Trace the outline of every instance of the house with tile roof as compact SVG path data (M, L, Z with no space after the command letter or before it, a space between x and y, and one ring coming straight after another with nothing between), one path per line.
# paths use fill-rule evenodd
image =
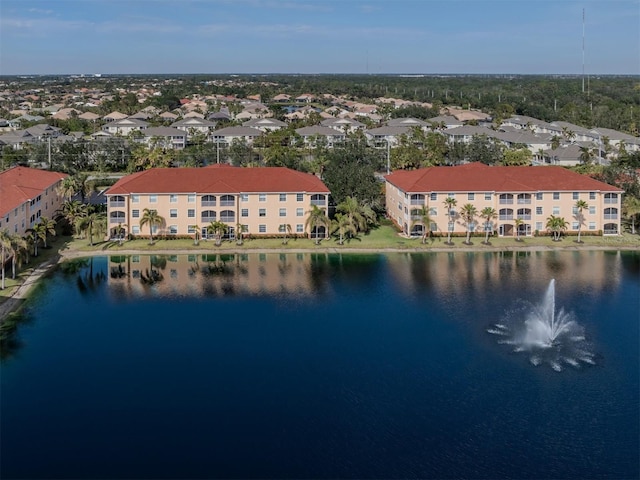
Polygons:
M149 127L148 122L141 120L133 118L125 118L125 119L113 121L106 124L101 129L113 135L119 135L126 136L134 132L138 131L142 131Z
M61 173L19 166L0 172L0 230L5 230L12 234L24 235L26 230L34 226L42 216L54 219L64 200L57 190L61 182L68 175Z
M325 126L314 125L300 128L295 130L298 135L302 138L305 145L312 147L322 143L331 149L336 144L344 142L346 135L344 132Z
M466 234L467 226L458 213L464 204L469 203L476 207L478 213L470 226L471 232L485 232L485 227L501 236L527 236L545 232L547 219L552 215L564 218L568 223L568 232L575 232L580 229L591 234L616 235L620 233L621 205L622 190L584 175L557 166L488 166L477 162L458 166L432 167L409 171L399 170L386 175L386 203L387 215L407 235L422 235L425 227L419 223L423 206L429 211L432 223L428 228L433 232L445 235L450 232L454 235ZM479 213L486 207L492 207L499 216L488 225ZM455 199L457 204L449 215L444 203L447 198ZM577 200L584 200L588 205L587 211L579 212L575 207ZM517 218L523 222L516 227Z
M187 133L180 129L169 127L150 127L142 131L144 136L140 138L140 142L145 144L150 147L156 146L157 147L173 149L185 149L187 142Z
M280 167L262 167L244 168L221 164L216 164L205 168L161 168L147 170L123 177L106 192L110 232L114 233L122 226L135 236L149 236L149 227L142 228L139 223L145 209L153 209L166 220L163 225L155 227L153 235L166 236L184 236L195 235L196 230L206 239L209 235L205 228L212 222L220 221L228 226L227 238L234 238L238 227L246 234L261 236L273 236L279 234L280 225L289 224L296 235L326 236L326 230L321 229L309 231L305 225L311 205L327 210L328 206L329 190L319 178L314 175Z

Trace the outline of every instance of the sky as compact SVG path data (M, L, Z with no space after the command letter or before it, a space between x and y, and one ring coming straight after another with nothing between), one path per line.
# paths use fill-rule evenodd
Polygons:
M303 73L436 74L582 74L583 68L587 74L640 74L640 0L390 0L0 0L0 75L55 74Z

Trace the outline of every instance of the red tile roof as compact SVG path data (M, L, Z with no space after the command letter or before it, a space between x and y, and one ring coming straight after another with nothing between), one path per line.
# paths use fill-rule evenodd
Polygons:
M488 166L477 162L458 166L431 167L409 171L395 171L385 177L388 182L406 192L487 192L502 191L506 192L561 191L596 191L621 192L620 189L564 168L555 166Z
M297 171L282 167L265 167L245 168L219 164L203 168L162 168L152 169L126 176L121 179L106 192L107 195L138 193L228 193L307 192L330 193L323 182L314 175Z
M41 194L48 188L67 176L66 174L37 169L18 166L9 169L0 173L0 216L3 216L17 207Z

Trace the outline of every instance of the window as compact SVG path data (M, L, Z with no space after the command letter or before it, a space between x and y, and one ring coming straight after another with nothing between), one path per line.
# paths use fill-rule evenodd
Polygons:
M196 199L196 195L194 194L188 194L188 203L195 203Z
M537 206L536 209L536 215L543 215L543 208L539 206Z
M543 200L543 193L541 192L537 192L536 195L536 200Z
M467 200L472 201L475 199L475 193L468 193L467 196Z
M241 217L248 217L249 215L249 209L244 208L242 209L241 210Z
M287 198L286 199L287 195L283 193L280 193L279 196L279 201L282 202L286 202Z
M492 198L492 194L490 193L485 193L484 196L484 200L486 201L490 201Z
M153 225L151 229L152 230L152 234L156 234L158 230L158 226L157 225Z
M188 234L192 234L196 233L196 230L194 225L189 225L187 231Z
M204 206L216 206L216 197L212 195L204 195L201 199L201 205Z
M296 201L300 202L304 201L304 194L302 193L297 193L296 196Z
M595 200L596 198L596 192L589 192L589 199L591 200Z
M224 195L220 197L220 206L234 206L235 204L235 197L232 195Z
M500 194L499 199L499 203L502 204L513 204L513 195L511 194Z
M398 202L398 210L402 210L402 206L401 202Z
M195 209L188 209L187 214L188 218L195 218Z
M304 209L302 208L297 208L296 211L296 216L300 217L303 216L304 216Z
M216 212L211 210L206 210L202 212L201 213L201 221L205 223L213 222L216 221Z
M287 214L286 209L287 208L280 208L279 211L279 216L282 217L286 217Z
M140 227L138 226L132 226L132 234L139 234L140 232Z
M437 216L437 208L435 207L431 207L429 210L429 215L433 216Z
M259 217L266 217L266 209L262 208L260 209L259 210Z
M572 199L575 200L579 200L579 192L572 192Z
M173 194L170 194L170 203L177 203L178 199L177 195Z
M178 230L177 225L170 225L169 229L169 233L172 234L177 234L178 232Z
M552 214L555 215L559 215L560 211L560 207L558 206L554 206L552 209Z
M140 211L138 209L134 209L133 211L132 209L132 218L139 218L140 216Z
M517 197L517 203L520 204L531 204L531 195L527 193L522 193L524 194L518 194Z
M242 202L246 202L250 199L249 198L248 194L242 194L241 193L240 198Z
M572 230L578 230L579 228L579 222L572 222Z
M170 209L170 218L177 218L178 216L178 214L177 209Z
M605 208L604 211L604 218L607 219L617 219L618 217L618 209L616 208Z
M560 198L560 193L558 192L553 192L553 200L559 200Z
M455 198L455 193L448 193L448 198Z
M436 201L437 199L437 193L432 192L430 195L430 200L432 201Z
M266 194L262 193L260 194L259 195L259 201L261 202L265 202L266 200Z
M266 233L266 225L262 224L260 224L259 227L259 233Z
M313 205L322 206L326 205L326 196L321 194L315 194L311 196L311 204Z
M149 203L157 203L157 195L149 195Z
M139 195L131 195L131 202L134 203L139 203Z
M535 225L535 229L539 231L541 231L543 228L543 223L541 222L536 222Z
M589 221L588 228L590 230L595 230L596 228L596 223L592 221L590 223Z
M606 193L604 199L605 197L604 202L606 204L616 204L618 203L617 194L613 193Z
M590 215L594 215L596 212L596 207L594 206L589 206L589 213Z
M235 221L235 212L232 210L224 210L220 212L220 221L223 222L230 223L234 223Z
M578 208L575 206L573 206L572 209L572 213L573 215L577 215L578 213Z

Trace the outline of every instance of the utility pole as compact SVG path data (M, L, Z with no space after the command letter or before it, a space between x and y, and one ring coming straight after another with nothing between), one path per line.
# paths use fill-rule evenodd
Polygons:
M390 174L390 143L388 137L387 140L387 175Z
M48 158L49 168L51 171L52 166L51 151L51 137L49 136L47 137L48 143Z

